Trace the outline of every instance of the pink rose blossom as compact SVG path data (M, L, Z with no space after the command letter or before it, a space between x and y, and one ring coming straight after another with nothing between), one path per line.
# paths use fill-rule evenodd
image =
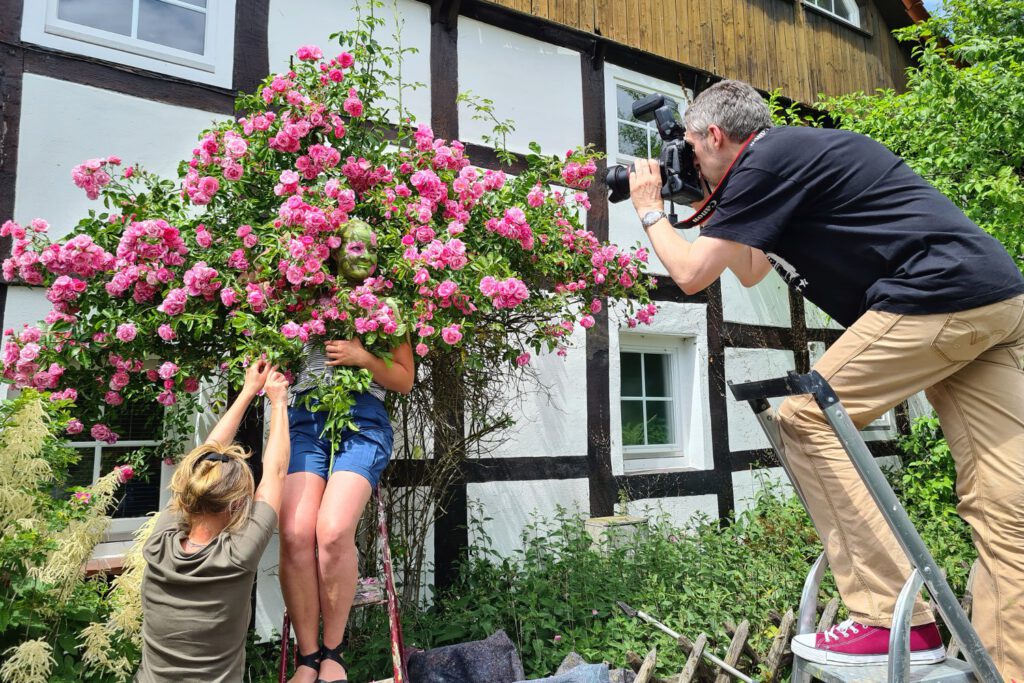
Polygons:
M125 323L118 326L116 332L116 337L123 342L131 342L137 337L137 327L132 323Z
M84 426L82 422L76 418L73 418L67 423L66 428L66 433L73 435L83 432Z
M343 108L351 117L359 117L363 115L363 104L358 97L355 89L351 88L349 91L348 98L344 101Z
M157 331L158 335L162 340L167 341L173 341L176 337L176 333L170 325L165 323L160 325Z
M461 326L457 324L454 324L442 329L442 338L444 342L450 345L457 344L462 338Z
M166 361L158 368L158 375L160 378L165 380L170 379L178 372L180 366L170 361Z
M101 423L95 423L90 430L90 435L97 441L102 441L112 445L116 443L119 438L120 437L107 426Z

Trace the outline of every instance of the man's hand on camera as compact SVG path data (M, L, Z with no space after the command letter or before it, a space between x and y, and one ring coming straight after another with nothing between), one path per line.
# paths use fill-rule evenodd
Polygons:
M629 175L630 192L631 199L639 217L643 217L647 212L664 210L664 201L661 195L662 182L659 162L655 159L637 159L634 163L634 168Z

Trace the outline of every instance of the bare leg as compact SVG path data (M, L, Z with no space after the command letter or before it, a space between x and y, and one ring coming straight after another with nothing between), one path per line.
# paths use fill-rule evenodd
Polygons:
M319 650L319 632L320 608L315 548L317 516L326 485L324 479L314 473L301 472L288 475L285 482L280 519L280 581L286 607L295 631L299 654L309 654ZM317 671L300 665L291 681L295 683L313 683L317 677Z
M324 625L323 639L326 647L336 647L341 643L356 590L358 577L358 560L355 535L359 520L370 498L372 490L366 478L353 472L339 471L332 475L323 496L316 528L317 537L320 599ZM327 681L343 679L347 673L338 663L324 659L321 665L321 678Z

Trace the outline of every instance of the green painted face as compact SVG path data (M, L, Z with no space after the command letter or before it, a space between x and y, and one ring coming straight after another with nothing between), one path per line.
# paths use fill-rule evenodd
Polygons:
M373 274L377 267L377 244L376 235L370 225L358 219L352 219L343 227L341 235L342 243L334 254L338 275L344 278L351 284L360 284Z

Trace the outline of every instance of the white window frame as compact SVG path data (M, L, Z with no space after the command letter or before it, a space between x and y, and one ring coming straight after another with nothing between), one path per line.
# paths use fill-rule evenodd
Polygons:
M61 51L99 59L220 87L232 88L233 73L235 8L236 0L207 0L204 55L200 55L171 47L59 19L57 14L58 0L25 0L22 29L22 41ZM198 9L180 0L159 0L164 3L194 10ZM134 20L137 25L138 0L133 3Z
M861 27L861 21L859 7L855 0L802 0L804 4L824 13L843 23L859 28ZM851 15L849 19L846 18L837 13L834 8L838 4L842 5ZM830 7L824 7L817 2L829 3Z
M678 392L682 385L681 368L684 361L685 346L692 345L692 339L681 337L676 339L644 335L623 334L620 338L619 358L621 374L621 359L623 353L633 353L664 356L669 366L666 379L668 392L668 397L628 397L634 400L662 402L669 402L671 406L669 413L669 428L674 440L667 444L641 445L627 445L623 442L623 459L628 460L648 459L663 457L675 458L684 456L682 441L684 425ZM621 404L628 398L622 395L620 382L619 402L620 408L620 430L621 428Z
M635 160L634 156L621 153L618 146L618 128L620 120L618 116L617 95L619 85L641 91L647 94L659 93L671 98L677 102L681 119L693 95L692 91L662 80L653 78L607 63L604 67L611 79L606 81L610 87L606 87L606 119L609 123L607 146L609 157L619 164L628 164ZM657 135L657 130L652 128L653 134Z
M612 310L613 328L619 327L619 334L611 335L609 349L611 356L609 384L611 396L610 414L612 468L615 475L626 475L704 470L713 468L710 419L708 410L709 392L707 364L706 311L702 305L665 303L650 328L628 328L619 304ZM627 447L623 445L621 399L621 352L670 353L675 444L669 449L654 447Z
M102 458L104 448L131 448L152 447L158 445L158 440L120 440L115 444L108 444L102 441L68 441L69 446L83 453L82 457L86 458L91 451L92 454L92 478L90 485L95 483L102 476ZM146 520L146 516L139 517L127 517L112 519L107 531L107 536L112 537L122 534L133 532ZM161 491L164 487L162 479L162 467L160 472L151 472L149 476L161 476ZM162 508L159 497L157 511Z

